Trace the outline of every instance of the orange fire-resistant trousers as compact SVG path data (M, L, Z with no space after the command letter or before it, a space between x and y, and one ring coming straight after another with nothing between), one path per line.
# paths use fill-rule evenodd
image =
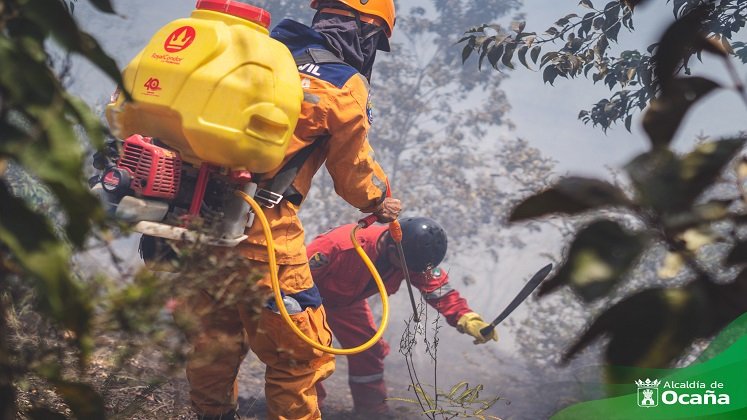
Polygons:
M224 305L207 291L203 290L182 307L197 319L197 324L188 335L193 347L187 366L187 376L191 387L190 396L194 408L201 415L216 416L236 409L238 396L237 377L240 365L250 348L266 366L265 391L269 419L321 419L314 385L334 372L334 356L314 349L298 337L279 315L266 308L259 314L242 304ZM331 345L331 334L323 307L309 308L297 314L291 315L297 326L310 338L324 345ZM279 266L280 284L300 284L307 281L312 284L308 264ZM257 262L257 268L269 272L266 263ZM259 284L269 284L269 274L261 280Z

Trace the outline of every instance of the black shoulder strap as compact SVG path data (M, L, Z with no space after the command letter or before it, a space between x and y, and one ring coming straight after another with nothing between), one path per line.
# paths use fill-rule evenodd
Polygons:
M323 136L315 140L308 146L298 151L277 173L272 179L269 187L265 190L280 195L285 199L296 205L300 205L303 199L303 195L295 189L292 185L300 169L310 156L320 145L326 141L327 137Z
M334 63L347 64L333 53L324 49L310 48L299 55L294 57L297 66L312 63L317 64Z
M273 178L268 189L259 191L260 197L264 196L267 192L271 193L268 197L274 197L277 201L278 195L296 205L300 205L303 199L303 195L294 188L292 184L297 175L299 170L314 151L322 143L326 141L327 137L323 136L314 140L312 144L300 150L281 168ZM312 63L316 64L331 63L336 63L347 64L331 52L324 49L309 48L301 54L294 57L297 66Z

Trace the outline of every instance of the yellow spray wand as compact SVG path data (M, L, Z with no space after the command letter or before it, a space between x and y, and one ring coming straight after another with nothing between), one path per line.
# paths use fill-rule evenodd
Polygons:
M389 232L395 244L400 261L401 267L404 273L409 296L413 311L413 319L416 323L420 322L419 315L412 288L412 284L403 249L402 244L403 235L401 226L398 220L395 220L389 223ZM363 219L358 222L358 226L365 228L369 226L377 220L376 216L372 214ZM386 196L391 198L391 189L387 178L386 185Z

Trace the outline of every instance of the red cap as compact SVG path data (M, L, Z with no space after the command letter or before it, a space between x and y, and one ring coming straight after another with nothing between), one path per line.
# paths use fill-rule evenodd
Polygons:
M196 9L209 10L228 14L245 19L258 24L265 28L269 28L271 21L271 14L267 11L258 7L236 1L226 0L197 0Z

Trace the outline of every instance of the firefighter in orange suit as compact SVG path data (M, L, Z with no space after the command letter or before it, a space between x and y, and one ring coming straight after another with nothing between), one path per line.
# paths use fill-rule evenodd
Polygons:
M303 228L297 214L315 173L323 163L331 174L337 194L364 213L374 213L380 222L394 221L400 210L400 201L386 196L386 176L375 160L367 138L370 123L368 82L377 49L389 51L388 39L394 26L395 14L393 0L341 0L337 1L313 0L311 6L317 10L311 27L285 19L271 31L271 36L286 45L296 58L304 92L304 100L299 121L280 172L289 165L294 166L292 183L282 191L276 191L276 181L284 177L277 173L261 174L257 198L266 205L264 212L269 221L275 243L281 287L286 299L286 307L301 330L309 337L325 345L331 345L331 336L318 290L314 285L307 261ZM334 357L314 349L297 337L274 310L274 301L270 300L259 316L251 316L250 308L239 305L225 307L217 297L204 291L187 305L190 313L199 315L198 327L189 336L194 348L187 365L191 401L200 419L232 419L236 417L237 401L236 377L242 360L250 348L266 364L265 389L269 419L321 419L315 385L334 371ZM256 221L248 232L250 238L239 246L241 254L256 263L255 267L266 272L268 257L260 224ZM259 282L269 292L269 274ZM295 156L304 156L299 162Z
M307 247L310 268L315 282L324 300L328 321L335 336L344 347L358 346L368 340L377 330L371 311L366 299L378 292L374 281L355 251L349 238L353 225L344 225L317 237ZM413 286L419 289L427 302L443 316L448 324L473 337L475 345L498 339L495 330L489 337L483 337L479 331L488 325L450 285L448 274L437 266L445 256L447 245L447 237L441 226L431 219L422 217L401 219L403 235L402 243ZM389 345L383 339L364 352L349 357L349 383L356 413L384 415L389 410L385 401L387 395L384 379L384 358L389 352ZM398 290L404 278L396 249L386 226L376 225L357 232L359 243L375 263L390 296ZM320 402L326 394L321 382L317 386Z

